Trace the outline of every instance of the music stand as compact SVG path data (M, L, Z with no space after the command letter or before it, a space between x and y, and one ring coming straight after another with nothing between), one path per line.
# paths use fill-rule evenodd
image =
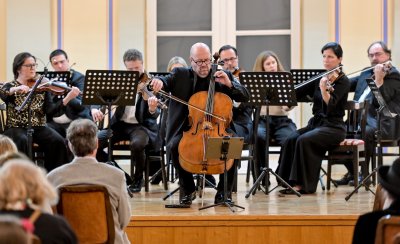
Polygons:
M240 72L240 80L249 90L251 96L248 104L258 107L265 105L267 109L266 118L266 133L265 137L266 141L265 154L265 167L263 168L261 173L245 197L248 198L251 194L255 195L255 189L259 187L259 183L265 178L265 193L268 194L278 186L269 191L269 173L271 173L284 185L292 190L299 198L301 194L295 190L285 181L269 167L269 111L269 105L277 106L296 106L297 104L293 81L291 73L287 72ZM258 122L259 115L259 111L255 118ZM253 130L257 132L257 129Z
M232 202L227 200L228 193L227 186L227 168L226 164L228 159L240 159L244 141L243 137L211 137L207 139L207 144L205 156L208 159L219 159L224 161L224 198L223 202L203 207L199 208L199 210L203 210L212 207L223 205L229 207L232 212L235 212L232 207L236 207L238 208L245 209L244 207L237 205Z
M139 78L139 72L135 71L100 70L86 70L82 101L83 105L107 105L108 111L107 137L108 143L108 164L112 164L112 146L111 142L112 132L110 124L111 120L111 110L112 105L129 106L134 106L136 101L136 95L138 82L136 82Z
M326 72L326 70L322 69L291 69L290 72L292 75L293 79L293 83L295 87L297 102L312 102L313 100L313 96L315 88L314 86L315 82L305 83L315 77L324 72ZM320 79L316 79L316 81L318 80Z
M366 183L367 183L370 178L375 176L379 167L383 165L382 158L382 153L381 141L382 137L381 132L381 117L383 116L393 118L398 115L394 113L391 113L386 103L375 82L372 78L367 78L366 81L368 85L371 90L371 92L377 101L380 106L376 109L377 115L377 128L375 132L376 144L377 149L378 147L378 163L375 169L356 187L349 195L345 197L345 200L348 201L354 193L358 191L361 186L365 186L368 191L372 192L375 196L375 194L369 187ZM374 149L375 151L375 146Z

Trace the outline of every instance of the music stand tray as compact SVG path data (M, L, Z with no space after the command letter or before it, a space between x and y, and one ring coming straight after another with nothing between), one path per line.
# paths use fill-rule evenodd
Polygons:
M244 141L244 137L211 137L207 139L207 144L205 156L208 159L217 159L224 160L224 200L223 202L199 208L199 210L207 209L208 208L223 205L229 207L232 212L235 212L232 207L236 207L238 208L245 209L244 207L237 205L232 202L227 200L228 191L227 188L227 171L226 164L228 159L240 159Z
M260 182L266 177L265 184L266 191L265 192L266 194L270 193L268 184L269 180L269 173L272 173L284 185L292 190L296 195L301 196L301 194L295 190L269 167L269 125L268 121L269 111L269 106L273 105L276 106L296 106L297 104L292 75L288 72L240 72L240 80L249 90L251 95L248 104L258 107L265 105L267 106L266 122L266 134L265 163L266 164L261 173L245 197L248 198L252 192L253 195ZM260 109L257 109L257 113L255 118L257 126L258 126L259 113ZM257 144L256 149L257 151Z

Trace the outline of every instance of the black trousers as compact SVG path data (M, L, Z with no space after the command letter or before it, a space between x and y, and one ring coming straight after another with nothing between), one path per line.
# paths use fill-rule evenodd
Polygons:
M320 126L315 128L307 127L298 130L294 132L289 136L281 149L277 174L292 185L298 185L302 186L302 189L308 193L314 193L316 190L319 178L321 164L324 156L328 150L338 145L345 137L345 131L343 128L339 128L324 126Z
M192 173L188 172L182 168L179 162L179 153L178 151L179 143L183 135L178 135L169 140L167 144L166 149L170 152L171 158L175 168L177 171L179 176L180 188L184 193L186 195L190 194L195 191L195 185ZM227 172L227 186L228 192L231 192L232 190L233 183L235 171L235 163ZM220 174L219 178L219 182L217 188L218 193L223 193L224 189L224 174Z
M147 133L140 124L129 124L121 121L116 123L112 126L112 133L111 141L112 145L117 142L124 140L130 140L130 148L133 154L135 161L135 167L131 167L131 177L135 180L139 180L143 178L143 174L145 167L146 158L145 149L149 142L149 137ZM99 143L99 147L97 152L97 156L98 161L102 162L106 162L109 156L102 150L108 146L107 137L107 130L103 130L98 133Z
M46 126L42 126L38 127L34 127L33 140L34 143L38 144L41 149L44 153L45 169L49 172L55 168L64 164L68 162L67 153L67 148L65 139L59 134L54 130ZM26 154L28 153L28 146L33 146L28 144L27 128L17 128L13 127L6 130L4 134L12 138L17 146L18 150Z

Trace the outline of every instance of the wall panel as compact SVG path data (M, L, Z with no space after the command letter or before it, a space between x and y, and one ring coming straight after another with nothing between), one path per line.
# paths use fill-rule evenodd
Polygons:
M6 79L6 67L7 69L6 62L6 49L7 51L6 36L6 0L0 0L0 50L0 81L5 81Z

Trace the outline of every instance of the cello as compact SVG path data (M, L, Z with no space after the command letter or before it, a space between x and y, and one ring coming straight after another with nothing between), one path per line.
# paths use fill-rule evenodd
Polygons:
M195 107L204 108L204 112L202 112L189 106L189 122L190 128L188 131L184 132L178 148L179 156L179 161L183 169L191 173L204 174L220 174L224 172L225 165L225 161L220 159L206 159L206 151L208 138L215 137L225 137L231 135L225 131L232 119L232 101L228 95L219 92L215 92L215 79L214 75L218 66L217 60L219 56L217 52L214 56L214 61L212 65L211 76L208 92L206 91L200 91L191 96L188 103L191 104ZM227 170L231 168L234 162L233 158L226 161ZM214 114L225 119L225 120L218 119L214 116L210 116L210 114Z

